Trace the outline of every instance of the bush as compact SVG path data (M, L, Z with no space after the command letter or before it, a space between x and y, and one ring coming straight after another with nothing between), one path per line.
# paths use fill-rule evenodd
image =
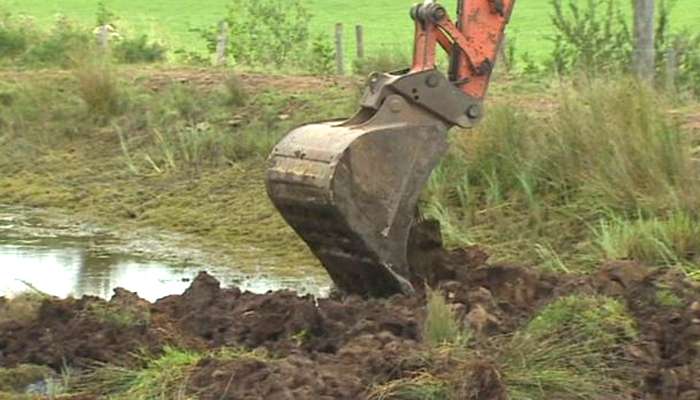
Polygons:
M133 39L126 38L119 41L113 46L113 54L117 62L130 64L141 63L151 63L163 61L167 52L166 48L156 42L150 41L147 35L143 34Z
M329 37L325 35L317 35L314 39L311 45L311 72L318 75L332 75L335 71L335 49Z
M670 13L674 1L661 0L659 4L655 40L657 75L664 78L662 82L673 83L673 87L666 87L670 89L680 89L687 90L696 95L700 95L700 34L695 34L686 30L676 33L671 33ZM675 77L667 77L667 71L675 66ZM669 54L675 55L675 59L669 61ZM673 62L674 66L669 66L668 62ZM675 82L670 81L675 78Z
M4 15L0 14L0 59L5 58L12 58L17 56L25 51L29 44L29 40L27 32L15 23L12 19L10 13Z
M551 0L553 11L551 19L557 33L550 39L555 43L551 58L551 63L554 71L561 74L580 69L590 76L595 76L602 73L623 71L628 68L632 52L632 38L626 20L616 0L588 0L582 9L577 1L569 0L565 8L562 0Z
M237 62L252 66L272 64L278 68L296 61L295 56L301 53L306 53L309 37L309 23L310 15L307 9L300 0L261 0L255 1L233 0L229 8L229 13L227 18L233 39L231 53Z
M81 54L94 47L95 40L91 33L77 25L63 16L59 16L50 32L46 38L31 45L28 50L22 57L21 61L26 64L45 66L56 66L67 67L71 65L73 59L76 55Z

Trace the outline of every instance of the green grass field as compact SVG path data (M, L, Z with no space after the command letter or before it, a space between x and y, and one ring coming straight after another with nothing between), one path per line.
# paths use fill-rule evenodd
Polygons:
M306 0L314 15L311 24L314 31L332 34L336 22L345 23L348 54L354 52L354 26L361 23L365 28L368 53L408 49L411 44L412 24L408 16L408 10L415 0ZM211 25L217 22L225 12L229 0L154 0L146 2L135 0L107 0L105 4L120 17L126 29L141 32L147 32L164 39L174 48L194 49L203 47L203 42L188 29ZM550 46L545 37L552 32L549 20L550 0L519 0L510 28L511 37L515 37L517 53L522 54L527 53L539 60L548 54ZM85 23L94 23L97 0L0 0L0 6L16 14L22 13L35 17L42 23L49 23L59 13ZM700 7L695 0L678 0L671 17L674 29L689 28L696 30L700 23ZM627 8L628 0L620 0L621 4ZM444 2L454 4L454 0Z

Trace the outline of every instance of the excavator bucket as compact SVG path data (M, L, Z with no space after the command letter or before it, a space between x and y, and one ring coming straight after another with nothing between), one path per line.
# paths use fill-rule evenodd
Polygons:
M397 293L412 293L415 277L407 257L409 236L414 223L418 198L432 171L447 150L447 132L452 126L471 127L482 117L481 107L514 0L458 0L458 23L451 22L444 7L434 0L425 0L410 11L416 27L413 65L410 69L393 74L372 74L357 116L346 121L311 124L295 129L276 146L271 155L266 184L269 196L287 222L304 240L326 269L337 287L347 293L369 296L386 296ZM449 79L437 70L435 52L439 44L450 56Z
M267 177L267 187L270 198L288 223L305 241L326 269L338 288L348 293L376 296L413 292L410 267L407 260L407 245L419 196L431 173L447 149L447 125L431 114L407 101L401 95L390 95L377 110L364 109L349 121L312 124L295 129L273 149Z

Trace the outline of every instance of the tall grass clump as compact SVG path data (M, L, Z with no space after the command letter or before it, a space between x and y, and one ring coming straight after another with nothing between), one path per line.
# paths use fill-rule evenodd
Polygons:
M230 348L206 352L199 352L169 347L165 347L160 355L155 356L147 354L135 355L142 367L126 367L109 364L98 364L88 371L77 378L73 388L73 392L109 397L110 399L121 400L187 399L188 384L191 375L201 360L210 359L222 362L238 360L250 360L269 361L268 357L264 352L256 351L248 351Z
M700 224L695 217L685 212L675 212L665 217L653 217L647 218L640 216L636 219L629 220L614 216L607 220L601 221L596 231L596 242L607 259L633 259L655 265L674 265L685 264L697 258L700 253Z
M370 399L408 399L475 400L491 396L498 399L497 393L512 399L537 400L560 399L566 400L581 399L591 400L609 397L630 386L636 377L632 366L624 357L625 347L639 338L639 333L635 321L624 304L615 299L602 296L574 295L561 298L546 306L524 326L513 334L470 342L454 339L460 336L452 325L444 322L451 319L442 301L433 293L429 297L427 326L436 322L429 322L431 313L441 321L437 326L437 335L423 335L429 350L415 362L423 367L373 388Z
M591 399L608 398L633 381L632 366L627 364L622 355L624 347L638 336L634 320L624 305L614 299L597 296L576 295L562 298L547 306L528 324L505 342L497 358L510 399Z
M117 115L124 110L125 102L125 95L120 88L119 83L114 74L113 68L108 60L100 55L93 54L89 54L82 57L73 71L78 87L78 93L80 97L84 102L90 115L97 120L106 121L112 117Z
M468 341L468 334L460 324L453 309L446 301L443 294L432 290L428 290L427 297L426 318L424 323L423 338L427 343L434 347L438 347L442 345L448 345L459 344Z
M425 194L423 210L470 241L493 245L502 253L535 259L537 247L549 249L568 263L571 256L588 263L601 255L594 242L601 232L599 227L610 222L645 220L671 221L665 229L673 232L659 234L676 259L687 259L695 254L695 227L700 222L697 211L700 207L700 170L693 158L691 137L664 112L669 108L663 97L647 86L630 79L614 80L589 80L583 85L562 88L551 112L535 115L510 106L496 105L483 124L470 135L459 133L453 137L451 153L434 174Z

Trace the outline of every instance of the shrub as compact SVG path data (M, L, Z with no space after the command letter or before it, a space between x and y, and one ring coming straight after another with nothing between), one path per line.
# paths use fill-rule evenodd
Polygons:
M267 65L271 64L277 67L288 65L295 61L295 56L306 51L309 38L309 24L310 14L301 0L260 0L256 1L232 0L227 19L231 32L231 36L235 38L232 44L231 54L237 62L249 65Z
M25 51L29 44L28 32L20 26L17 25L9 13L2 15L2 11L0 8L0 59L5 58L12 58L17 56Z
M59 16L47 37L30 46L28 50L23 56L21 61L26 64L45 66L56 66L67 67L71 65L72 61L76 56L85 52L94 46L94 38L88 30L83 29L63 16Z
M317 35L314 39L311 45L311 72L318 75L332 75L335 71L335 49L328 36L324 35Z
M554 44L551 60L552 67L556 72L561 74L580 69L590 76L613 71L623 71L627 69L631 58L632 50L632 38L626 20L616 0L586 0L584 7L580 7L578 1L568 0L565 8L562 0L551 0L553 11L551 21L555 28L555 34L551 39Z
M112 48L114 57L117 62L130 64L141 63L151 63L163 61L167 52L166 48L156 42L150 41L147 35L143 34L134 39L126 38L119 41Z
M657 75L664 78L662 82L673 83L673 87L668 88L687 90L696 95L700 95L700 34L685 30L677 33L671 33L670 13L675 1L660 0L659 4L655 40ZM675 77L667 77L667 73L672 67L676 67ZM669 60L669 55L675 56L673 60ZM669 61L676 65L668 65ZM675 78L675 82L670 81Z

